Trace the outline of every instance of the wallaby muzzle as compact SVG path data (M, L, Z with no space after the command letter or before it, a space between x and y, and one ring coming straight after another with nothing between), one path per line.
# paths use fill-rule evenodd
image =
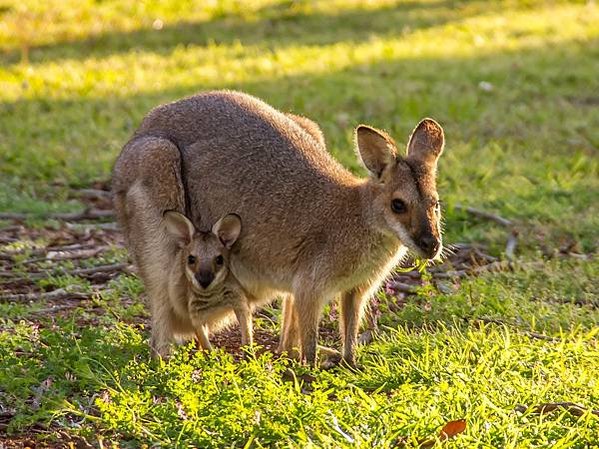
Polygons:
M441 242L438 238L431 234L425 234L421 235L413 240L423 253L423 255L429 259L432 259L436 257L439 251L441 246Z
M210 285L214 278L214 274L212 272L208 271L200 271L194 275L201 287L206 288Z

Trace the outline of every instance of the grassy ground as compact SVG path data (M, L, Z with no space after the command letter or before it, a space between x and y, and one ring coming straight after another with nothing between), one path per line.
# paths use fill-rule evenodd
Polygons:
M448 144L440 165L440 189L446 220L446 241L482 245L490 256L505 258L506 229L455 207L461 203L512 219L519 236L516 270L439 283L430 282L404 299L394 291L379 294L383 335L360 351L361 372L306 370L266 351L237 362L223 351L205 356L185 347L168 363L149 362L141 283L127 273L103 283L101 289L80 276L56 276L31 283L32 292L59 287L93 294L90 299L59 314L47 312L52 303L0 301L0 440L86 441L93 445L187 447L373 447L415 446L450 420L466 418L467 431L444 444L457 447L599 447L599 417L589 412L578 417L563 409L547 415L532 413L538 404L568 401L599 410L599 264L596 259L599 222L599 7L592 2L531 1L298 1L132 2L77 0L47 2L0 0L0 210L35 214L82 209L73 191L107 180L116 155L149 107L206 89L231 88L247 91L282 109L306 115L322 125L330 151L349 168L360 172L352 147L352 127L361 122L386 129L400 142L422 116L432 116L444 125ZM1 254L26 248L22 256L10 259L12 272L27 272L31 248L48 244L66 229L60 222L35 218L18 231L19 238L0 241ZM123 262L127 256L112 235L105 251L88 265ZM269 310L257 320L262 331L276 335L278 311ZM15 287L4 281L0 297ZM52 265L41 260L39 271Z

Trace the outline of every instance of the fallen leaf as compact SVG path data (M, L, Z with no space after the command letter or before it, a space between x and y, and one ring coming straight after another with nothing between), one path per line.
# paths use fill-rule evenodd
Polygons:
M435 445L438 440L444 441L457 435L465 431L467 425L465 419L459 419L461 420L451 421L444 425L439 434L438 438L432 438L421 440L419 443L419 448L424 449L431 448Z
M448 422L441 430L439 438L443 440L453 437L465 431L466 427L466 419L459 419L461 420L452 421Z

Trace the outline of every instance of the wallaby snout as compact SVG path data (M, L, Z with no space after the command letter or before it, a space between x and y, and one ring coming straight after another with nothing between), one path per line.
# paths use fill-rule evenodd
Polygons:
M214 279L215 277L214 273L211 271L201 270L195 274L195 277L200 286L204 288L204 289L208 288Z
M441 248L441 240L433 235L431 234L425 234L416 238L415 241L416 245L421 249L427 259L434 259L438 254Z

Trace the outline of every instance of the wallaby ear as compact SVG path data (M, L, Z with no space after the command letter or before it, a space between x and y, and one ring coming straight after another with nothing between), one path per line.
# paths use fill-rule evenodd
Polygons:
M223 217L214 224L212 228L212 233L217 236L225 247L229 249L231 248L238 238L241 231L241 218L236 214L232 213Z
M437 161L443 150L445 141L442 127L435 121L429 118L425 118L415 128L410 137L407 149L407 154L410 158L421 161L428 165L436 165Z
M187 217L180 213L175 211L167 211L162 215L165 221L167 232L181 243L181 245L188 245L191 241L195 232L195 228L191 221Z
M386 167L396 159L396 145L392 138L385 132L366 125L359 125L356 129L356 144L361 159L365 167L375 176L379 178Z

